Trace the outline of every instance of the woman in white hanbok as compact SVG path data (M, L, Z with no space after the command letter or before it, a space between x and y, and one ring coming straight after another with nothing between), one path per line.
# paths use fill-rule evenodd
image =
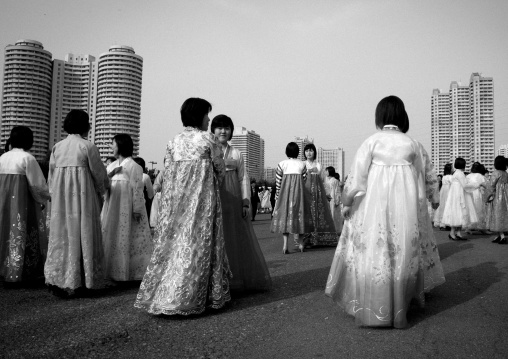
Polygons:
M441 224L442 216L448 195L449 190L452 180L452 165L453 164L449 163L444 166L444 170L442 180L442 185L440 191L440 196L439 207L435 210L434 217L434 227L446 227Z
M471 168L471 173L466 176L466 179L474 188L471 193L478 220L477 224L475 226L467 228L467 233L471 233L472 230L477 230L482 232L486 234L486 208L484 199L485 195L485 189L484 188L486 184L485 176L482 174L483 168L479 162L475 162Z
M337 175L334 167L330 166L326 168L327 177L325 179L324 184L327 196L329 200L329 204L333 219L336 232L340 235L342 231L343 225L343 221L341 204L342 188L341 182L335 177Z
M478 219L471 192L475 189L475 185L468 180L464 173L466 162L464 159L459 157L455 161L454 165L455 169L447 198L446 204L443 213L441 222L443 225L451 227L449 239L454 240L466 240L461 233L461 229L471 228L477 226Z
M423 167L420 144L406 135L410 124L402 101L393 95L381 100L376 109L376 126L382 130L366 139L356 153L343 193L343 211L346 221L333 261L326 287L325 293L338 303L350 314L355 316L357 324L367 326L392 326L403 329L407 324L406 315L412 298L421 299L422 275L422 257L420 233L421 220L420 191L419 177Z
M106 278L117 281L130 281L142 279L150 258L152 247L151 237L143 194L142 168L132 158L133 142L130 136L126 134L118 134L113 139L112 143L113 153L118 159L107 167L108 174L116 169L121 168L111 179L111 187L107 193L101 215L105 264L105 274Z

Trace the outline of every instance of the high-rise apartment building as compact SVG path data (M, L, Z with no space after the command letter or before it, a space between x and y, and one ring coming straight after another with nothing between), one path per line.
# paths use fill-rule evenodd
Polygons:
M264 162L264 140L254 131L248 130L244 127L235 128L231 141L231 145L233 146L241 152L243 156L245 165L249 178L254 178L258 180L262 179Z
M497 152L497 156L503 156L507 158L508 158L508 144L505 144L500 146Z
M95 112L95 100L96 68L95 57L87 54L83 55L67 54L64 60L55 59L53 62L53 70L52 93L50 124L49 143L50 148L55 144L66 137L67 135L63 128L63 121L70 110L75 109L85 110L89 115L92 125ZM93 127L90 132L93 138Z
M451 140L452 135L450 112L450 97L448 93L443 93L438 89L434 89L431 101L431 150L433 155L434 163L437 173L443 170L445 164L450 162Z
M473 162L480 162L485 165L487 169L492 170L494 155L494 110L493 79L489 77L484 77L477 73L472 73L468 87L455 81L451 82L449 93L443 93L439 90L434 89L431 99L431 157L437 171L441 173L446 163L453 163L456 157L463 157L466 161L466 168L470 167Z
M470 149L470 159L471 163L476 161L485 165L489 170L493 170L493 163L495 156L495 142L494 119L494 98L493 77L484 77L477 73L473 73L470 78L469 90L470 106L470 111L469 115L471 123L469 147Z
M308 136L304 136L306 137L295 137L295 141L294 142L298 145L299 149L299 152L298 159L305 161L304 149L307 144L315 142L313 138L308 138Z
M10 134L11 129L15 126L22 125L30 127L34 134L34 144L30 152L39 160L45 160L49 147L49 124L51 104L52 74L52 54L43 48L42 43L32 40L19 40L13 45L7 45L5 49L5 56L0 125L0 146L4 146Z
M344 150L340 148L330 149L325 149L321 148L317 148L317 155L316 159L321 165L323 171L330 166L334 167L335 171L339 174L342 180L344 180L345 164L345 154Z
M268 182L275 182L276 176L276 168L268 167L267 166L264 170L264 174L263 179L267 181Z
M138 155L139 147L142 77L143 61L141 56L137 55L132 47L118 45L110 47L109 52L100 55L98 60L97 77L96 111L93 126L93 136L92 140L98 148L103 158L111 155L111 142L114 135L121 133L129 134L132 138L134 143L134 155Z

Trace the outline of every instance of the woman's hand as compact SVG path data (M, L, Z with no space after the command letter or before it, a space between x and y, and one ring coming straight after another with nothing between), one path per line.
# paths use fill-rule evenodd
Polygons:
M343 217L346 219L350 219L351 213L351 207L349 206L343 206L342 213Z
M439 203L432 203L432 207L434 210L438 209L439 205Z
M245 218L247 217L249 211L249 207L243 206L242 211L242 217Z

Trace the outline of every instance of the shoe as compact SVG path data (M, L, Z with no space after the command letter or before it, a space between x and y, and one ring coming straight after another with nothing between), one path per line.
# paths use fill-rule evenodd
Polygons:
M456 238L454 238L449 234L448 238L451 240L455 240L454 241L458 239Z
M467 239L468 238L464 238L460 236L456 235L456 239L462 241L466 241Z
M499 236L490 242L495 243L500 243L501 239L501 237Z
M283 248L283 252L282 250L283 254L289 254L289 250L287 248Z
M502 238L498 243L498 244L502 244L504 245L508 244L508 242L506 238Z

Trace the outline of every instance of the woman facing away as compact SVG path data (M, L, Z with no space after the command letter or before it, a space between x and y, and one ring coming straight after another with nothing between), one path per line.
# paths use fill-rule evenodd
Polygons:
M298 245L300 252L304 252L304 244L300 237L300 233L305 233L305 226L307 214L304 202L304 186L307 176L307 172L305 164L301 161L297 159L299 152L299 147L295 142L289 142L285 152L288 159L281 161L278 165L276 172L276 202L270 229L272 233L283 233L283 254L289 254L287 245L289 233L294 234L294 240Z
M419 174L423 169L420 145L405 134L409 127L409 120L402 101L398 97L390 96L381 100L376 109L376 127L381 130L364 141L356 153L343 193L343 212L346 222L333 261L327 283L325 293L356 318L356 324L367 326L392 326L403 329L407 324L406 315L412 298L421 299L423 281L421 269L422 256L420 242L420 211Z
M446 226L441 224L442 217L451 183L453 178L452 175L452 163L447 163L444 167L443 176L441 181L440 196L439 207L435 211L433 219L434 225L436 227L440 227L445 228Z
M341 203L342 187L339 179L336 178L337 173L335 172L335 168L332 166L330 166L325 169L327 175L324 182L326 193L328 200L336 232L340 235L342 231L343 225L343 218L341 212Z
M132 139L128 134L116 134L112 140L112 152L117 159L106 168L108 173L117 172L111 178L111 188L107 191L101 215L105 265L104 271L107 279L118 281L130 281L142 279L149 261L152 249L152 243L143 193L143 170L132 158L134 146Z
M152 182L150 177L147 173L146 163L144 159L138 156L132 159L142 168L143 172L142 180L143 184L143 192L147 217L150 218L152 203L154 196L154 192Z
M497 233L497 237L491 242L502 244L508 244L505 235L508 230L508 174L506 171L506 159L502 156L496 156L494 163L494 170L490 177L486 187L486 190L488 206L486 223L486 227L491 231Z
M464 173L466 162L463 158L457 157L454 163L455 172L454 172L442 217L441 224L451 228L449 239L454 240L466 240L461 233L461 229L474 228L478 224L478 219L471 192L475 189L475 185L468 180Z
M75 295L78 288L87 288L91 289L100 288L105 284L103 269L103 252L100 216L100 205L102 196L109 186L106 170L102 162L97 147L90 142L84 139L88 134L90 128L88 114L81 110L70 110L64 121L64 129L69 135L53 147L51 155L48 182L52 198L48 253L44 271L47 284L51 287L56 295Z
M268 290L271 286L271 280L269 272L249 215L250 199L250 189L249 178L244 165L243 155L235 148L227 143L232 137L234 130L234 124L229 116L219 115L212 120L211 131L221 145L226 169L225 178L220 188L223 215L225 247L231 271L233 276L230 282L230 290ZM269 194L268 189L265 193Z
M213 107L208 101L198 98L189 98L182 105L180 114L185 129L167 144L164 175L159 212L159 218L155 232L153 253L139 290L134 306L145 310L152 314L185 315L202 313L206 307L221 308L230 300L229 282L230 272L224 242L222 210L220 198L219 186L223 179L225 170L220 145L208 131L209 113Z
M14 126L11 131L5 146L5 152L0 158L0 277L4 279L4 286L12 286L23 281L33 280L42 275L45 251L39 228L45 229L45 223L42 213L43 204L50 199L48 188L42 171L33 155L28 152L33 144L33 133L29 127L23 126Z
M323 169L320 164L316 159L317 152L314 144L310 143L304 147L305 164L307 171L307 179L305 183L305 195L304 195L306 210L309 215L306 218L306 231L303 240L306 245L336 245L339 238L335 229L335 225L333 221L329 203L327 197L325 187L323 183Z
M477 225L467 228L466 233L471 234L473 230L477 230L484 234L487 234L486 229L486 208L484 198L484 189L486 181L484 175L482 174L483 170L483 166L479 162L475 162L471 167L471 171L466 177L466 179L474 188L471 193L474 206L478 220Z

